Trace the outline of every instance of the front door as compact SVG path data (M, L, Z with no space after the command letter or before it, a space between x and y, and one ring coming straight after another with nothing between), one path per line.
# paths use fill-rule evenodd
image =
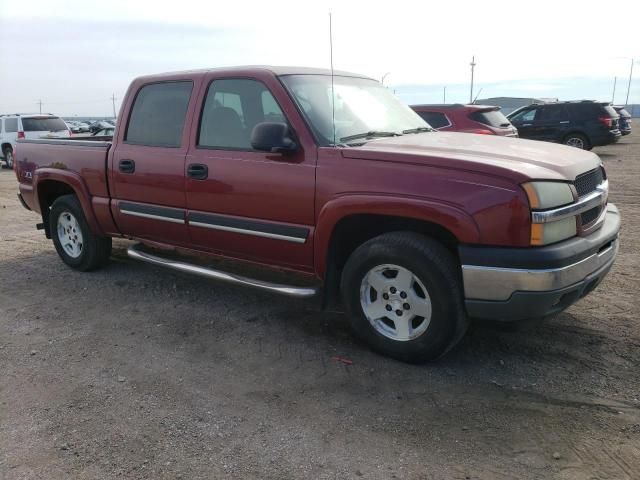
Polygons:
M196 96L193 82L189 80L147 84L140 87L130 108L131 114L124 131L119 131L115 149L110 158L110 182L113 195L112 211L120 231L126 235L171 244L188 245L189 239L185 218L186 212L184 168L188 142L188 134L185 122Z
M253 78L237 78L211 77L202 97L202 109L186 162L186 185L189 231L193 244L199 248L233 257L259 261L309 271L313 264L313 242L315 175L315 149L300 143L297 152L288 154L259 152L251 148L250 138L253 127L260 122L283 122L291 124L271 91L264 82Z
M518 131L518 135L522 138L529 139L538 139L538 132L536 131L535 122L537 116L538 110L535 106L527 109L522 110L509 119L514 127L516 127Z

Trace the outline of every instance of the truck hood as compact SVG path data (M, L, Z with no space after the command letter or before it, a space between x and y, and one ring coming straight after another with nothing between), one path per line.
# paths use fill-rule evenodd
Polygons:
M342 149L344 157L348 158L429 165L438 167L460 169L510 178L517 182L537 179L542 180L564 180L572 181L580 174L593 169L601 164L599 157L594 153L558 144L498 136L463 133L428 132L416 134L408 134L397 137L386 137L371 140L361 146Z

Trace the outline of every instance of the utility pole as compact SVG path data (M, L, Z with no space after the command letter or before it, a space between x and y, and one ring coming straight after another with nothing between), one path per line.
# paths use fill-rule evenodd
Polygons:
M443 104L446 104L446 88L448 87L444 86L443 89Z
M625 106L629 105L628 104L630 90L633 72L634 60L632 57L631 62L631 66L628 84L627 94L626 95Z
M614 76L613 94L612 95L612 105L615 101L615 93L616 89L617 77Z
M36 102L39 106L39 112L41 115L42 111L42 104L43 104L42 100L38 100L38 102Z
M115 93L113 93L111 98L113 107L113 118L116 118L116 109L115 104L116 98Z
M472 56L472 62L470 63L471 69L471 76L470 95L470 103L474 102L473 101L473 97L474 79L474 70L476 65L475 60L475 56Z

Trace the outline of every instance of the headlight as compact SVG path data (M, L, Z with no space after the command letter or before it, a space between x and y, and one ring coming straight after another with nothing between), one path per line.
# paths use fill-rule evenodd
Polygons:
M569 184L561 182L530 182L522 185L526 193L532 210L544 210L556 208L573 203L575 200ZM544 223L532 223L531 227L530 244L537 246L546 245L564 240L575 236L577 232L576 219L575 215L560 220Z
M522 185L528 197L530 205L532 210L543 210L563 206L574 202L574 198L569 184L561 182L530 182Z
M532 223L531 228L531 238L530 236L531 245L540 246L558 242L575 236L577 232L576 221L576 217L572 216L564 219L546 223Z

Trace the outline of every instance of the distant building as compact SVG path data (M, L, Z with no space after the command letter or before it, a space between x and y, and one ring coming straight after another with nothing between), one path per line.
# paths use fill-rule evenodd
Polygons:
M492 97L494 98L479 99L475 101L475 104L497 106L501 107L501 111L506 115L523 106L534 104L539 104L558 101L558 98L533 98L511 97Z

